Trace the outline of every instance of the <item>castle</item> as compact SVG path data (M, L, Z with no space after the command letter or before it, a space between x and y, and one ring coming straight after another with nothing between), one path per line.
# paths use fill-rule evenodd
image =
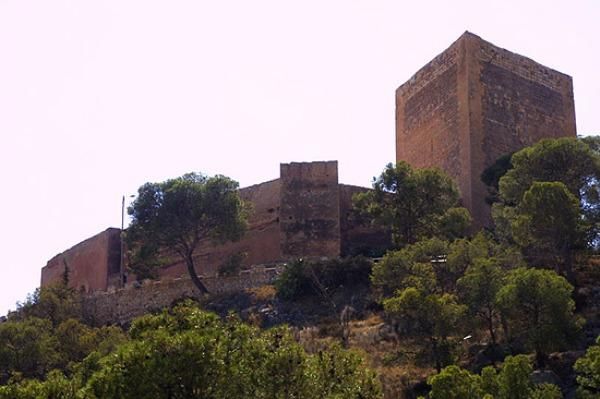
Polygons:
M235 254L246 253L241 266L246 268L256 265L266 265L280 263L301 257L312 258L347 256L361 252L365 248L386 246L386 236L380 229L360 224L349 217L352 209L352 195L368 189L338 183L338 169L336 161L281 164L279 179L240 189L240 197L252 206L248 222L248 230L240 241L217 245L208 239L200 243L195 253L199 275L206 277L218 276L220 266ZM120 268L121 254L120 229L110 228L53 257L42 270L42 287L60 280L66 266L69 270L69 281L72 286L85 292L103 291L120 285ZM165 265L158 271L158 278L175 278L187 274L186 266L177 259L173 263Z
M481 173L501 156L532 144L541 139L576 135L572 78L529 59L497 47L466 31L458 40L422 68L396 91L396 161L405 160L415 167L440 167L456 180L461 192L463 203L470 211L478 228L490 224L489 206L484 201L487 191L480 179ZM240 196L254 207L249 220L249 230L241 241L217 246L205 240L195 254L201 269L198 274L206 277L217 276L220 265L236 253L247 253L242 266L267 265L301 257L334 257L355 254L367 247L385 247L390 237L380 229L359 224L349 217L352 207L352 196L367 188L338 184L337 161L281 164L279 179L240 189ZM41 284L44 286L60 280L65 267L69 268L71 285L86 292L105 291L120 284L120 265L121 257L120 230L111 228L78 244L53 258L42 269ZM161 279L175 278L186 274L184 263L176 262L160 268L159 275Z

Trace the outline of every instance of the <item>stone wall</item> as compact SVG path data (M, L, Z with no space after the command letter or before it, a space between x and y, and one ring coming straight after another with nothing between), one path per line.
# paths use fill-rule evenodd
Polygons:
M489 207L484 200L488 190L480 180L480 174L500 156L533 144L541 139L576 135L572 82L570 77L526 58L495 46L470 33L466 32L446 50L426 65L396 91L396 159L406 161L417 167L440 167L456 180L461 192L463 203L471 212L478 228L490 224Z
M120 229L110 228L80 243L49 260L46 266L42 268L41 277L41 285L44 286L61 280L66 266L69 271L69 285L78 290L85 292L103 291L107 289L109 284L109 275L118 275L120 264Z
M457 179L461 176L461 166L465 159L465 147L460 135L459 90L457 77L461 55L461 45L457 42L416 73L408 82L398 88L396 92L396 151L398 160L406 160L414 166L420 168L435 165L447 171L453 177Z
M287 258L296 257L334 257L340 255L340 222L338 176L337 161L281 164L280 174L281 184L280 211L280 246L282 255Z
M205 276L216 276L221 265L234 255L238 253L243 253L247 255L241 264L246 267L253 265L275 262L281 259L279 240L279 213L281 184L279 179L239 189L241 198L251 206L248 221L248 230L242 239L237 242L228 242L219 246L210 240L203 240L195 253L195 262L198 274ZM159 277L177 277L187 275L187 270L184 263L178 260L173 263L165 266L159 272Z
M350 219L352 194L368 189L352 186L338 185L337 161L281 164L281 178L240 189L240 196L250 206L248 231L240 241L217 244L208 239L201 242L195 253L197 272L202 277L218 277L220 267L234 255L241 253L246 255L241 265L244 270L259 264L270 264L301 257L334 257L359 253L367 246L387 245L389 236L374 227L362 224ZM52 259L42 270L42 286L59 281L66 261L69 266L71 284L78 289L82 287L85 292L106 290L112 286L119 286L120 237L118 228L108 230L86 240ZM162 254L167 263L157 271L159 279L172 279L188 275L185 264L175 255L170 256L166 251ZM127 279L132 282L136 277L130 274Z
M352 199L354 195L370 190L363 187L339 184L340 210L341 256L351 256L360 254L367 255L379 255L387 249L391 247L391 233L378 226L374 226L362 218L353 211Z
M555 138L567 136L576 137L576 128L572 77L551 69L528 58L497 47L473 35L469 35L467 41L471 95L469 99L471 114L471 160L473 173L472 178L472 197L482 198L486 195L487 189L480 179L481 172L496 161L498 157L535 143L544 138ZM487 208L477 208L474 213L475 218L487 220L489 216Z
M200 299L199 293L189 278L179 278L171 279L167 278L159 281L145 281L141 284L130 284L125 288L117 290L112 289L106 292L97 292L84 297L83 308L85 318L95 325L118 324L126 324L136 317L168 307L181 300L188 298ZM252 272L243 272L238 276L222 278L207 278L203 280L211 294L224 294L241 291L271 283L277 276L279 269L275 268L256 267Z

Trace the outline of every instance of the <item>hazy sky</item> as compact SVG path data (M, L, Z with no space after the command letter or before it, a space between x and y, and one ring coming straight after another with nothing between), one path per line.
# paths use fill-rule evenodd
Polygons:
M191 171L226 174L246 186L278 177L280 162L338 159L341 182L366 186L394 156L394 90L468 29L493 43L573 76L578 130L579 134L600 134L600 1L450 1L306 0L170 1L0 0L0 222L1 277L0 282L0 315L39 285L41 267L54 255L110 226L120 226L121 195L133 193L146 181L159 181Z

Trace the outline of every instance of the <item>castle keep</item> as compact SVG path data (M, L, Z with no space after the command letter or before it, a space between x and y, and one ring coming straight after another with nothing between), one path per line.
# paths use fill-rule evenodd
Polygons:
M487 191L480 179L481 173L501 156L535 143L541 139L576 135L573 89L571 77L542 65L530 59L495 46L466 31L456 42L422 68L396 91L396 159L406 161L415 167L439 167L456 180L460 189L464 205L469 209L478 228L490 223L489 207L484 201Z
M455 179L460 189L463 203L472 213L476 227L490 225L489 207L485 202L487 191L480 179L481 173L501 156L535 143L541 139L576 135L572 78L532 60L497 47L467 31L447 49L422 68L396 91L396 159L406 161L414 167L439 167ZM217 246L209 241L202 242L195 254L199 274L208 279L209 290L224 284L224 278L217 278L220 266L234 255L245 252L243 267L263 266L301 257L335 257L355 254L366 248L384 248L390 240L386 232L356 223L350 217L353 195L367 189L338 183L337 161L281 164L279 179L240 189L240 196L253 206L248 231L241 241ZM70 285L85 292L104 291L118 286L121 256L120 229L109 229L52 258L42 270L41 286L60 281L66 266L70 273ZM185 264L175 261L160 268L159 277L167 281L187 274ZM265 278L258 275L239 282L228 281L226 285L239 287L266 282ZM169 300L176 298L189 283L178 282L167 286ZM141 295L121 292L129 303ZM115 307L107 305L104 312L109 316Z

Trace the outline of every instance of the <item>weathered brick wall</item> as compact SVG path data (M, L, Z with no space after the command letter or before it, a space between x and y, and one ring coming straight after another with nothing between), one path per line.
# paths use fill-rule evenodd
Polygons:
M527 58L497 47L475 35L466 32L446 50L421 69L396 91L396 146L397 160L405 160L417 167L440 167L456 180L460 189L464 205L469 208L478 226L490 224L489 207L485 204L486 188L480 180L480 174L500 156L517 150L547 137L572 136L576 135L572 82L570 77L546 67Z
M340 217L337 161L281 164L280 178L281 182L280 213L280 243L281 253L284 258L305 257L340 256Z
M66 263L69 270L69 285L78 290L89 292L107 290L109 273L119 273L120 255L120 229L110 228L80 243L49 260L46 266L42 268L41 279L41 287L60 281L64 272Z
M406 161L415 167L420 168L436 166L445 171L456 180L466 205L470 206L470 179L465 176L469 173L469 146L466 113L466 84L464 62L465 45L460 39L422 68L410 79L396 90L396 159Z
M129 322L134 318L150 312L156 311L169 306L180 300L187 298L193 298L200 299L198 291L189 278L177 278L154 281L146 281L140 285L129 285L123 289L98 292L84 297L83 304L84 316L95 325L116 324L124 324ZM223 278L205 278L204 283L212 294L221 294L241 291L271 283L276 277L278 273L278 268L268 268L258 267L252 272L243 272L238 276Z
M468 35L466 39L467 43L470 87L471 133L472 190L473 197L482 198L486 195L487 189L480 179L480 175L483 170L494 163L498 157L535 143L544 138L554 138L568 136L576 137L576 129L572 77L551 69L528 58L495 46L474 35ZM478 219L489 220L489 211L487 207L474 208L474 217Z
M205 276L216 276L220 266L233 255L242 252L247 254L242 266L247 266L275 262L281 259L279 243L279 214L281 183L278 179L240 189L240 195L242 199L251 205L248 223L248 230L242 239L237 242L230 242L220 245L216 245L210 240L203 240L194 254L198 274ZM160 269L159 276L164 277L175 277L187 275L186 265L178 260L172 264L168 265Z
M391 233L378 226L371 225L368 220L363 220L353 212L352 198L356 194L370 190L367 188L349 185L339 184L340 198L340 220L341 242L341 256L349 256L363 254L371 255L380 253L391 246Z

